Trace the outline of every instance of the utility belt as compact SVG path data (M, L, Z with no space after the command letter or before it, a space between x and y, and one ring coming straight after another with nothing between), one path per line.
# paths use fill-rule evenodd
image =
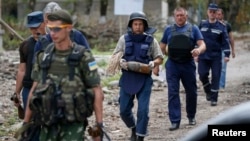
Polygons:
M73 93L67 93L67 91L66 90L62 90L60 87L55 85L52 81L47 79L46 83L39 86L39 84L37 87L30 102L30 106L31 110L36 114L34 116L36 124L50 126L54 124L61 123L84 122L86 122L87 117L91 116L93 111L94 95L92 89L87 89L83 91L77 91Z

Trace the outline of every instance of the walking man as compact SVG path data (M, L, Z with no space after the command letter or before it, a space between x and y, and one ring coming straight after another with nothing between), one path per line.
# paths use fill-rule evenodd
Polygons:
M196 123L195 117L197 104L196 66L195 64L194 57L196 57L204 52L206 48L205 44L203 40L203 37L197 26L187 22L188 15L186 9L179 7L174 10L174 14L175 24L168 26L165 30L162 37L160 45L162 52L168 55L168 59L165 65L166 69L166 78L168 86L168 104L169 116L172 126L168 129L171 131L178 129L181 121L181 107L179 91L180 87L180 80L185 88L186 96L186 107L187 117L189 121L189 125L195 125Z
M198 62L198 68L199 78L203 85L204 90L206 94L206 97L207 101L211 101L211 106L215 106L217 105L219 89L219 85L220 79L222 62L221 61L221 55L223 50L225 56L224 58L225 62L229 62L230 51L228 35L225 25L217 20L216 17L216 12L218 8L217 4L211 3L210 3L207 11L208 19L201 22L199 26L200 29L204 38L204 40L206 44L206 50L204 54L199 55ZM209 79L209 75L211 69L211 80Z
M120 90L119 102L120 104L120 114L121 118L128 128L132 130L130 141L143 141L144 137L148 135L147 129L149 118L149 106L151 93L151 89L153 82L151 77L152 71L155 67L161 64L163 60L163 55L161 51L158 43L152 34L157 30L148 26L148 21L146 15L142 12L133 12L130 16L127 28L127 33L121 36L118 42L113 54L116 54L122 52L122 57L120 61L120 65L122 69L122 74L119 82ZM137 98L138 103L137 116L135 119L132 109L134 105L134 99Z
M20 99L20 95L22 92L22 96L23 106L25 110L27 104L28 95L32 86L33 81L31 78L32 64L32 60L34 53L34 48L36 43L38 39L38 35L45 35L45 25L43 17L43 12L41 11L35 11L33 12L28 14L27 17L27 25L26 25L29 29L31 33L31 36L21 43L19 49L20 63L18 69L16 80L16 88L15 92Z
M50 35L52 39L53 43L48 46L45 51L38 54L33 68L32 74L34 90L29 93L29 99L28 104L31 106L27 106L24 123L30 122L32 113L35 113L39 115L35 122L39 121L38 124L41 124L40 141L46 141L50 140L52 141L65 140L69 141L78 140L76 141L84 140L84 134L87 124L87 117L92 114L92 109L88 109L93 107L96 119L96 124L99 130L95 135L93 139L100 141L103 112L103 93L100 84L100 77L97 70L97 65L91 51L82 46L70 40L70 31L72 30L73 22L70 13L64 10L58 10L49 14L47 26L50 31ZM92 96L94 95L93 103L90 102Z
M229 41L231 49L232 58L235 58L235 52L234 43L234 39L233 37L231 24L224 20L224 13L223 9L219 8L218 8L216 12L216 17L220 22L224 23L227 29L228 34L229 38ZM227 63L224 59L225 56L223 50L222 52L222 67L221 71L220 84L220 92L224 92L226 84L226 75Z

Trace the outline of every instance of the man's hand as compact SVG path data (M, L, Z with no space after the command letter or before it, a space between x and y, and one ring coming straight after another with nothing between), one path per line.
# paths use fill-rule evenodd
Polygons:
M15 106L18 107L21 105L20 98L20 94L15 93L11 96L10 100L13 101Z
M224 60L225 62L229 62L230 58L229 60L229 57L225 57Z
M151 69L152 70L155 66L154 61L150 61L149 64L148 64Z
M120 65L122 69L127 70L128 70L128 66L126 60L125 59L121 59L120 61Z
M102 128L102 124L98 124L93 127L89 127L88 132L90 136L91 136L94 141L101 141L102 139L103 134L102 131L103 133Z
M196 48L192 50L191 53L193 57L196 57L200 55L200 50L197 48Z

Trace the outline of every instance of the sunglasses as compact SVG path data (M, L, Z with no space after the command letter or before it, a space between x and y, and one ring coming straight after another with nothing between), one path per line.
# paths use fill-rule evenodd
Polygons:
M66 24L64 25L57 26L47 25L47 26L50 31L54 32L58 32L62 30L64 28L71 26L70 24Z

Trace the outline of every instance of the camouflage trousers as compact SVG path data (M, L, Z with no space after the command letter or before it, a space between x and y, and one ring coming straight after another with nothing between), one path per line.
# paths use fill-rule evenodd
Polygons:
M59 124L51 126L43 126L40 133L40 141L84 141L84 136L85 128L83 124L84 123L71 123L69 124Z

